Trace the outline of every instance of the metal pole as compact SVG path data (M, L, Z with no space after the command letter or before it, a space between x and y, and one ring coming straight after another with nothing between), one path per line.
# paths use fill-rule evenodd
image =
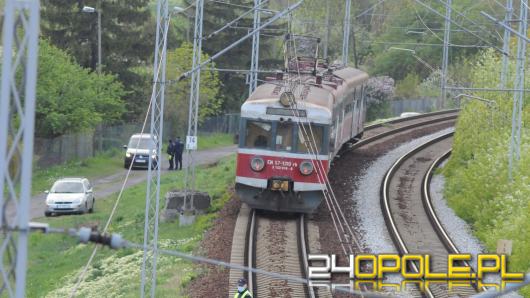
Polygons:
M253 36L252 42L251 65L250 71L249 90L249 97L257 87L257 75L258 77L257 71L259 67L259 50L260 36L260 32L256 30L260 25L260 11L258 8L261 4L261 0L254 0L254 8L255 6L254 12L253 29L255 32Z
M323 56L325 60L328 56L328 49L330 30L330 0L326 1L326 17L325 22L326 26L325 31L325 39L324 43Z
M101 23L101 9L100 0L98 0L97 9L97 13L98 21L97 19L98 27L98 64L97 68L98 70L98 74L101 75L102 65L102 59L101 40L101 30L102 32Z
M154 141L154 148L150 148L148 168L144 225L144 247L141 272L141 297L149 296L154 297L156 292L157 268L158 244L158 234L160 191L161 165L163 129L163 122L165 94L166 68L167 38L167 34L169 26L169 19L168 0L157 0L157 28L155 40L155 48L153 74L153 85L150 108L151 120L150 133ZM154 152L158 159L154 160L151 156Z
M451 10L452 0L447 0L446 5L445 28L444 35L443 52L442 63L441 87L441 96L437 106L438 109L443 109L446 97L447 72L448 64L448 52L450 36L451 24Z
M190 90L188 124L188 128L186 140L186 149L189 161L185 171L185 195L184 210L193 212L194 208L194 192L195 188L196 172L194 156L194 151L196 150L197 140L198 115L200 95L200 79L201 69L197 67L201 64L202 46L203 16L204 4L204 0L197 0L196 6L193 53L193 62L192 66L195 71L192 72L192 76Z
M500 82L500 87L501 89L505 88L507 79L507 74L509 66L509 59L508 55L503 55L501 75ZM510 27L510 21L512 17L513 11L513 0L507 0L506 5L505 25ZM509 54L510 38L510 31L507 29L505 29L503 39L503 51Z
M0 269L2 284L0 288L0 296L15 297L25 297L26 274L27 268L27 251L29 223L29 211L31 195L31 185L35 111L40 3L36 1L7 0L5 3L3 33L3 52L0 109L0 202L2 210L0 216L0 221L3 230L1 239L0 250L1 258ZM5 218L6 210L10 205L16 206L16 212L13 218ZM10 171L11 166L17 167L17 171Z
M296 3L292 5L284 10L278 13L259 26L256 30L253 30L247 34L215 54L205 61L201 62L200 64L188 71L182 74L178 79L178 82L188 77L197 70L202 68L224 54L228 51L240 44L244 41L253 36L254 33L266 27L275 21L288 14L292 12L302 4L304 0L301 0Z
M344 19L343 31L344 31L343 39L342 56L342 61L343 65L347 65L348 61L349 40L350 32L350 24L351 16L350 18L351 10L351 0L346 0L345 14Z
M527 12L528 0L521 0L520 11L520 21L517 48L516 76L513 88L518 90L514 92L513 102L512 123L512 127L509 154L509 179L513 181L513 172L517 169L517 165L520 159L521 134L522 118L522 109L524 97L524 91L526 48L527 43L521 36L527 37Z

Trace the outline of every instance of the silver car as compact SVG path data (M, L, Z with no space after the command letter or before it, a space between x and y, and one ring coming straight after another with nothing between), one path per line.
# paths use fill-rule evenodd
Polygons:
M47 191L45 216L49 216L56 214L76 213L81 214L89 212L89 213L93 212L95 200L92 186L87 178L64 178L56 181L53 185L51 189Z

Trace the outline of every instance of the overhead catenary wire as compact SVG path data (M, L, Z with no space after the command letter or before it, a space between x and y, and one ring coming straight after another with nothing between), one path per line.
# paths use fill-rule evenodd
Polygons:
M327 171L324 167L321 160L318 159L316 150L314 154L317 159L317 165L320 165L324 178L325 185L331 196L331 204L333 208L334 212L338 213L336 216L341 218L342 222L339 221L340 222L341 230L345 233L342 223L343 222L346 225L350 237L352 237L355 243L359 250L363 249L360 244L347 221L341 209L332 187L328 177L327 176ZM311 142L310 143L310 148L314 146L315 150L318 149L315 138L310 121L306 118L302 117L306 122L308 126L310 133L305 132L305 126L303 125L301 126L303 130L306 134ZM296 59L297 67L298 82L302 84L301 79L300 68L297 60ZM297 56L296 51L296 45L294 45L295 57ZM299 122L299 116L295 119ZM305 103L303 99L301 103ZM294 44L296 42L293 38ZM314 63L318 63L318 60ZM296 111L299 109L295 109Z
M485 39L479 35L470 31L470 30L463 26L463 25L459 24L453 20L449 20L451 23L468 33L472 35L486 44L491 46L494 49L504 55L509 55L509 53L506 53L501 49L497 46L494 45L489 41ZM417 3L421 5L437 15L441 17L442 17L445 21L446 17L435 9L421 1L422 0L413 0Z

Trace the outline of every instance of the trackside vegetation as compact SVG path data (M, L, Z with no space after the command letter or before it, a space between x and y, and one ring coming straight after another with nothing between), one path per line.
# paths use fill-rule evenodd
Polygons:
M84 245L69 237L58 235L31 234L29 252L27 297L69 297L77 277L86 263L94 247L93 244ZM209 167L197 168L197 184L212 197L212 206L207 214L199 216L192 226L180 227L178 222L162 222L159 226L159 248L175 250L191 253L196 249L205 232L211 225L216 214L231 197L229 187L234 181L235 159L232 155ZM138 297L140 282L140 271L143 252L131 249L116 251L101 247L87 273L85 282L81 284L77 292L77 297ZM119 233L132 242L142 243L143 235L145 198L145 184L129 188L124 193L108 232ZM159 256L158 263L157 297L184 297L183 289L187 283L199 274L197 265L183 259L169 256ZM77 227L86 226L103 228L117 196L116 194L105 199L96 201L96 209L94 213L80 216L65 216L36 219L57 227ZM183 172L164 174L161 185L162 196L169 190L183 187ZM160 206L165 206L163 200Z
M530 121L530 98L526 95L523 116L521 158L514 172L512 182L508 177L508 155L510 143L513 93L481 92L473 94L495 102L491 106L477 100L463 103L463 108L457 124L452 155L448 164L443 171L446 177L445 196L458 215L471 224L476 235L485 245L490 252L495 252L498 239L513 239L513 251L508 264L511 271L530 272L530 198L530 131L528 125ZM500 57L492 51L485 51L475 62L468 65L472 70L473 87L498 86L498 71L501 67ZM530 287L521 290L525 297L530 297ZM506 88L514 88L510 82ZM513 82L513 75L508 81Z

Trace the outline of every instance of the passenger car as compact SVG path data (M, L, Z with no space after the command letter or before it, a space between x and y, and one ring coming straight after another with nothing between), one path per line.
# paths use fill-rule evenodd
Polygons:
M54 214L77 213L81 214L88 212L90 213L94 211L95 200L92 186L87 178L63 178L56 181L53 185L51 189L47 191L45 216L50 216Z
M129 168L132 162L132 167L138 167L147 168L149 164L149 159L151 158L153 167L155 167L158 162L157 150L156 145L156 138L150 134L145 133L143 134L135 134L131 136L128 145L124 146L126 150L124 161L124 168Z

